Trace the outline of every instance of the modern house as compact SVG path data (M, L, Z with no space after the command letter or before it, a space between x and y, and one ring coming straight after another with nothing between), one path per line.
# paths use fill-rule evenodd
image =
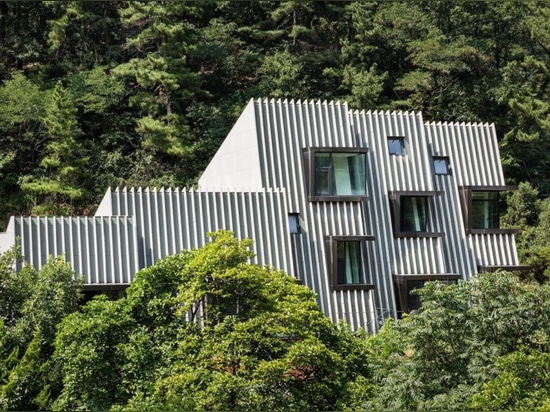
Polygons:
M48 255L64 254L75 270L86 277L86 288L98 290L115 289L127 286L137 271L183 249L200 247L207 241L206 232L229 228L240 238L249 237L254 240L255 263L268 264L285 271L317 293L320 308L335 321L345 318L354 328L363 327L374 332L384 318L397 316L418 306L417 297L408 292L430 280L454 281L469 278L478 272L519 268L513 230L499 228L499 193L515 188L505 185L494 126L490 124L424 122L421 113L353 111L344 103L314 101L258 100L250 101L201 177L197 190L147 189L124 189L108 190L94 217L12 217L6 232L0 235L0 250L7 249L19 236L23 255L37 268L45 263Z

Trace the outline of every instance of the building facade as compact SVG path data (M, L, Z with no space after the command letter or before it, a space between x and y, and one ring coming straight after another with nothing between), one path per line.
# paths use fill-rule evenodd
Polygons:
M126 286L139 269L152 265L159 259L184 249L200 247L207 241L206 232L229 228L240 238L249 237L254 240L255 263L268 264L285 271L317 293L319 306L333 321L346 320L355 328L363 327L373 332L385 318L397 316L418 306L417 297L409 292L430 280L454 281L469 278L479 272L500 268L517 269L519 265L513 230L499 228L499 193L514 188L505 184L494 126L489 124L424 122L421 113L367 111L351 111L346 103L257 99L251 100L200 178L197 190L125 189L108 190L94 217L64 218L12 217L6 233L0 235L0 248L9 247L19 236L24 257L37 267L43 265L48 255L64 253L77 272L85 275L87 288L106 289Z

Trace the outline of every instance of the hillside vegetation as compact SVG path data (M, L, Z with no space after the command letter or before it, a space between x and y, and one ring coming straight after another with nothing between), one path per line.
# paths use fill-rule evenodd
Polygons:
M317 307L314 293L283 272L249 264L251 240L236 240L229 231L210 234L212 241L200 249L181 252L139 272L123 298L110 301L102 294L79 308L77 304L80 284L62 258L53 259L38 272L28 266L18 274L13 271L13 251L0 257L0 407L5 410L131 410L281 410L547 410L550 406L550 283L522 282L509 273L486 274L452 286L432 281L420 291L423 307L399 321L388 320L376 337L352 332L344 325L333 324Z

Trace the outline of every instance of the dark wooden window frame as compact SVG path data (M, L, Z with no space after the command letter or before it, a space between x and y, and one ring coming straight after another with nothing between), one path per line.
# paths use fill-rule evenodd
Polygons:
M367 148L355 148L333 147L311 147L303 149L303 156L306 181L306 187L308 191L308 201L328 201L332 202L339 201L368 201L368 195L324 195L320 196L315 193L316 184L315 161L315 153L365 153L365 169L367 160L366 155L369 149ZM365 175L367 171L365 170Z
M327 266L329 273L330 284L332 290L369 290L374 289L374 285L369 283L353 284L344 284L338 283L337 274L338 269L337 264L337 242L361 242L374 241L376 237L369 235L364 236L325 236L325 243L327 259ZM366 254L365 247L362 247L361 254L361 260L364 279L365 281L367 274L365 270Z
M473 228L472 205L472 192L494 192L513 191L518 189L518 185L506 185L504 186L460 186L459 191L465 229L467 234L512 234L519 233L519 229L501 229L500 227L496 228Z
M408 281L422 281L426 282L431 281L450 281L463 279L461 275L452 273L443 273L441 274L423 274L401 275L393 274L393 279L399 301L401 313L409 313L408 300Z
M445 194L441 191L390 191L388 195L390 202L390 208L394 238L413 237L440 237L444 236L444 232L418 231L405 231L401 229L402 206L402 197L423 197L427 198L428 228L429 226L430 203L429 198L431 198Z

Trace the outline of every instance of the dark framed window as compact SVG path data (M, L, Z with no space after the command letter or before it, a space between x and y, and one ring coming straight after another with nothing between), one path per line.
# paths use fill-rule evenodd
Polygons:
M330 275L331 286L333 290L358 289L371 289L375 287L367 281L366 248L365 242L374 240L374 236L328 236L326 240L328 264L328 268Z
M472 191L471 196L472 217L471 224L473 229L498 229L499 227L500 216L499 207L499 192L493 191Z
M434 171L435 175L449 175L450 173L450 165L449 158L447 157L433 157L433 163Z
M442 236L443 234L439 232L432 232L430 228L430 219L429 206L434 196L443 194L440 192L436 192L432 191L422 192L395 191L389 193L393 228L395 237L433 237Z
M471 186L460 187L461 203L466 233L515 233L519 231L512 229L500 229L500 192L508 190L516 190L518 186L499 186L497 187Z
M396 300L398 305L398 311L400 314L404 313L408 313L421 307L420 295L411 292L414 290L424 287L425 283L431 281L438 281L450 284L456 284L459 279L461 279L461 276L457 274L421 274L417 275L393 275L396 296Z
M308 182L309 200L322 201L355 200L367 200L366 187L366 155L369 149L363 148L310 148L304 150L306 169L306 174Z
M289 219L289 229L291 234L300 234L301 232L300 218L298 213L289 213L288 217Z
M400 232L426 232L427 230L428 198L424 196L402 196L400 208L401 213L400 220Z
M405 155L405 138L403 137L399 137L392 136L388 137L388 150L390 155Z

